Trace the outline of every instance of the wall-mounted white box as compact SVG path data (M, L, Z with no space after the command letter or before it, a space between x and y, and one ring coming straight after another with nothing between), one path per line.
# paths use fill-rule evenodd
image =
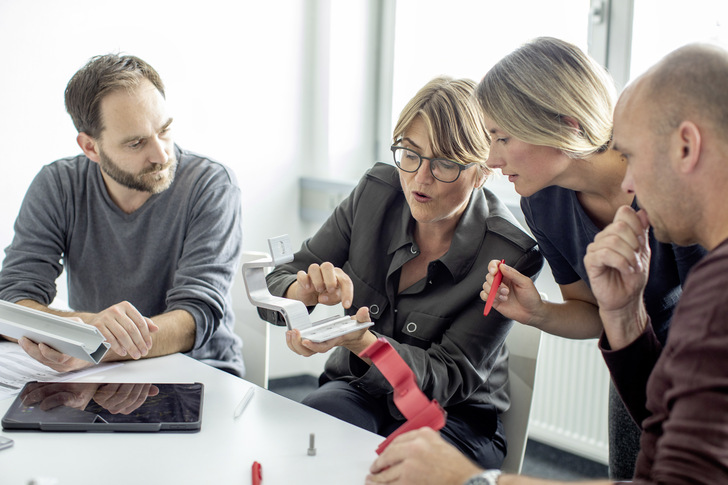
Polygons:
M300 215L301 219L307 222L322 222L326 220L337 206L349 195L356 185L354 182L335 181L317 178L311 178L303 177L299 179L300 185Z

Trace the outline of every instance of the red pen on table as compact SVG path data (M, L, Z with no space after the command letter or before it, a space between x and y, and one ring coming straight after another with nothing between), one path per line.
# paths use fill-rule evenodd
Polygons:
M491 309L493 303L497 294L498 289L503 277L502 273L500 270L500 265L506 261L503 258L498 264L498 270L495 276L490 290L487 299L485 306L483 315L487 316Z
M254 461L252 465L252 484L255 485L261 485L262 481L262 468L261 464L256 461Z

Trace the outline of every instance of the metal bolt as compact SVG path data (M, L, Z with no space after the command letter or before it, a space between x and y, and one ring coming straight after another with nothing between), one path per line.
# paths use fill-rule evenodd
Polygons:
M314 433L310 433L309 440L309 447L307 451L308 456L315 456L316 454L315 441L315 435Z

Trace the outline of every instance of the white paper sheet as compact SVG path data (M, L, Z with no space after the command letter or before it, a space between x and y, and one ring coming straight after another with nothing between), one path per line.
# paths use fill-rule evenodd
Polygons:
M100 364L76 371L62 373L45 366L29 356L18 344L7 341L0 341L0 400L13 396L20 392L25 383L32 381L66 381L102 371L123 364L120 362Z

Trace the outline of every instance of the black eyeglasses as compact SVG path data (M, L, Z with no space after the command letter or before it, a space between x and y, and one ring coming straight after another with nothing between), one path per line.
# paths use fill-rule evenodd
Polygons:
M400 170L410 173L417 172L421 165L423 160L429 160L429 168L432 175L435 179L445 183L451 183L456 181L462 171L479 164L475 162L467 164L462 164L448 159L440 158L430 158L424 157L413 150L404 147L393 145L391 149L393 153L394 162Z

